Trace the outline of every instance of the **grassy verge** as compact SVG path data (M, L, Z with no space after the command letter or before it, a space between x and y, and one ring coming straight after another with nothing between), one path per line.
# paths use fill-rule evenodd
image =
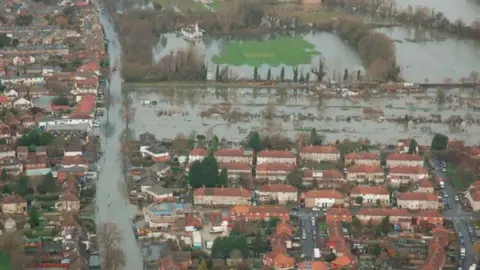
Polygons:
M8 270L12 269L9 256L6 253L2 251L0 251L0 270Z
M169 0L155 0L156 3L162 5L162 6L167 8L175 6L181 10L183 12L185 12L190 9L196 11L205 10L205 7L200 3L195 2L192 0L177 0L173 1Z

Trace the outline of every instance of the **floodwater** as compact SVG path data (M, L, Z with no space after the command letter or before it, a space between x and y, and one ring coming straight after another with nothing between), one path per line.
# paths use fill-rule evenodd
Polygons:
M110 92L115 100L108 110L108 117L106 117L113 127L112 135L107 137L102 134L101 138L102 144L102 148L105 158L100 164L101 169L97 185L97 189L96 204L98 208L96 215L96 219L98 223L111 222L115 222L123 238L121 245L126 257L126 265L125 269L143 269L142 257L133 232L131 218L136 212L136 206L130 204L128 199L125 195L125 185L123 173L121 168L119 139L121 135L123 124L119 112L121 108L121 93L122 79L120 75L121 66L117 65L117 72L113 73L110 79ZM107 37L109 41L108 47L110 63L114 63L120 58L121 52L117 35L113 29L108 16L105 14L100 17ZM93 3L98 7L98 2Z
M462 19L465 23L470 24L472 21L480 19L480 1L476 0L454 0L456 1L448 0L396 0L395 2L397 7L402 9L408 7L409 5L415 8L415 7L420 6L427 7L431 9L435 9L436 12L442 12L450 21L454 21L458 19Z
M429 144L435 133L447 134L451 138L463 140L470 144L477 144L476 137L471 135L480 133L480 127L475 124L453 127L443 124L416 124L411 122L407 125L372 120L350 121L336 121L336 116L363 116L363 107L370 107L382 109L385 117L402 117L406 115L417 117L424 116L429 118L431 114L440 114L444 120L453 115L458 115L462 117L469 115L475 119L480 118L480 113L476 113L466 108L462 108L458 100L444 106L445 109L440 109L433 99L437 95L435 90L429 91L425 94L386 96L374 98L356 103L348 99L336 99L326 100L322 103L312 102L306 91L294 97L292 92L275 93L273 89L269 94L267 89L262 89L255 93L250 89L237 89L226 90L203 89L167 89L163 91L156 88L155 92L139 91L133 94L136 112L135 131L137 135L147 131L164 138L173 138L179 133L189 136L193 133L206 135L213 134L232 142L243 140L249 131L255 129L267 132L271 134L281 134L294 139L300 132L307 132L314 126L318 132L325 135L328 141L347 139L353 140L367 138L374 142L385 143L394 143L401 138L414 138L421 144ZM201 112L221 103L232 103L232 111L257 115L269 107L278 115L288 115L287 120L279 117L269 121L264 119L260 116L247 118L245 122L226 122L221 115L208 118L199 116ZM309 115L317 118L313 120L299 120L299 114ZM141 105L144 100L159 101L156 106ZM331 116L333 121L321 120L317 117ZM166 111L168 115L156 116L159 111ZM406 101L415 104L414 108L407 106ZM453 91L448 94L460 95L459 91ZM465 98L469 95L465 90L461 95Z
M397 62L401 68L403 78L408 81L422 83L427 79L431 82L443 82L446 77L457 81L462 77L468 77L471 71L480 70L480 42L472 40L465 40L437 31L433 32L403 27L395 27L391 28L380 28L376 30L382 32L394 39L396 48ZM327 65L327 77L333 79L334 73L337 80L342 76L346 67L351 73L357 70L364 70L362 62L355 50L335 34L327 32L312 32L307 34L290 34L290 36L301 37L315 45L316 49L325 58ZM223 47L229 40L225 37L211 37L207 36L197 43L197 49L204 54L209 70L209 79L213 79L216 66L212 61L213 56L221 53ZM188 48L188 42L174 34L165 34L154 49L155 59L157 61L163 56L178 48ZM253 78L253 67L244 65L245 66L229 66L234 74L241 78ZM272 68L272 78L279 76L281 67L271 67L263 64L259 69L259 74L265 78L268 68ZM299 71L305 73L318 66L319 55L312 59L311 65L299 65ZM292 67L285 67L285 75L288 79L293 77ZM276 38L270 34L255 39L263 39ZM316 79L311 73L311 81Z

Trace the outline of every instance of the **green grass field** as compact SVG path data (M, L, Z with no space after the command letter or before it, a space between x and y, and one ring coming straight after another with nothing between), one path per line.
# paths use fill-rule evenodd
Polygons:
M221 54L213 57L213 62L216 64L225 64L237 66L243 65L258 66L264 64L272 66L277 66L282 64L290 66L295 66L301 64L310 64L313 56L320 54L315 49L314 45L303 39L297 38L280 38L275 40L261 41L247 41L231 42L225 46Z

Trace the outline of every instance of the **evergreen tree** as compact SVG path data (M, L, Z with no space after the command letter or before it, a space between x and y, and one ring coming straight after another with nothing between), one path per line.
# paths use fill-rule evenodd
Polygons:
M48 193L53 193L58 192L58 189L57 182L53 176L51 172L50 172L44 176L42 184L43 189Z
M258 152L262 150L262 143L259 132L257 131L253 131L249 134L248 141L248 146L254 150L256 152Z
M299 68L295 67L293 69L293 81L296 82L298 81L298 69Z
M220 82L221 81L220 72L220 68L218 64L216 68L215 80L216 82Z
M252 244L253 248L253 253L257 256L264 253L266 251L263 237L261 231L258 231L256 234Z
M271 79L271 70L269 67L267 74L267 81L270 81Z
M315 128L312 128L312 129L310 133L310 144L315 145L320 145L322 144L322 140L320 136L317 133Z
M412 139L410 144L409 146L408 153L411 154L418 154L417 151L418 144L415 139Z
M308 71L305 77L305 82L307 82L307 84L310 80L310 74Z
M31 228L35 228L38 226L39 222L39 218L40 218L38 210L35 206L31 206L28 213L29 217L29 223L31 227Z
M361 75L361 71L359 70L358 69L357 74L356 80L359 81L360 81Z
M0 179L2 182L6 182L8 180L8 176L7 172L5 168L3 168L0 178Z
M258 69L256 66L254 69L254 70L253 78L256 82L258 78Z
M22 175L18 181L15 186L15 192L21 196L24 197L27 195L28 195L28 177L24 175Z
M348 81L349 73L348 74L348 70L346 67L344 71L343 81Z
M223 187L228 187L228 172L226 168L223 168L220 173L219 177L219 181L218 186Z
M305 80L303 73L300 74L299 82L303 83Z
M280 81L284 82L285 80L285 68L283 67L281 68L280 77Z

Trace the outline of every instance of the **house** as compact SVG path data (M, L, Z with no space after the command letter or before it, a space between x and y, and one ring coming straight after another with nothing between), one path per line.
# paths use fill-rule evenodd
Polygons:
M438 199L438 195L430 193L412 192L407 192L403 193L397 193L397 207L414 210L433 209L437 210L440 206L440 203Z
M215 151L214 155L217 161L217 162L226 163L241 163L252 164L252 162L253 156L249 155L245 155L245 153L243 149L239 148L240 149L220 149L216 151Z
M71 143L73 144L68 144L64 149L64 156L74 156L72 157L78 156L82 156L83 154L83 149L81 144L79 143Z
M256 179L265 179L273 181L285 181L286 178L288 174L295 170L295 166L291 164L287 163L263 163L256 166Z
M0 98L0 108L10 108L12 106L12 102L10 100L7 96L1 95Z
M359 205L386 205L390 204L390 194L386 188L382 186L365 186L361 185L355 187L351 189L350 196L352 203ZM356 199L361 198L363 199Z
M24 168L23 164L18 158L14 157L9 157L11 158L4 158L0 159L0 170L2 173L4 169L8 175L15 175L15 176L19 175L23 172Z
M7 195L3 198L2 203L2 212L5 214L25 214L27 211L27 202L24 198L17 194L12 194L14 195Z
M439 226L443 226L444 222L444 217L441 213L436 210L421 210L417 212L415 216L416 222L418 225L425 224L431 225L436 227Z
M236 179L244 177L250 178L252 174L252 169L249 164L245 163L235 163L231 162L229 163L218 163L219 172L220 170L226 169L228 173L228 177Z
M97 61L92 61L90 62L82 65L77 68L76 71L80 73L89 72L93 73L97 75L101 75L100 72L100 67Z
M86 79L75 80L75 86L73 90L70 92L74 95L80 95L91 94L96 95L98 92L99 83L99 79L95 76L90 76L92 77L84 78Z
M247 205L251 204L252 197L252 193L248 190L243 188L208 188L202 187L194 190L194 195L193 200L196 205Z
M380 165L380 158L378 154L377 153L367 152L351 152L353 153L349 153L344 156L345 165L347 166L352 164L359 165L377 166L378 168Z
M423 162L422 158L418 155L414 154L403 153L393 153L389 154L386 160L387 164L388 167L393 168L393 167L406 166L414 167L419 166L423 166Z
M282 220L289 220L289 210L286 208L281 206L265 205L256 206L252 205L248 205L242 204L244 205L237 205L233 206L230 210L229 215L230 220L235 221L242 220L246 221L265 220L276 217Z
M326 213L326 219L327 223L340 222L352 223L352 215L351 211L347 208L343 207L331 207Z
M65 168L67 167L62 167L57 170L57 180L59 184L63 184L63 183L67 178L70 175L77 177L83 178L84 177L86 172L86 168L77 166L73 166L75 167L71 167Z
M0 159L14 157L16 157L16 152L14 148L10 145L0 145Z
M28 100L22 97L21 98L17 98L17 99L13 101L13 107L17 109L27 109L31 107L31 102Z
M165 201L170 200L174 198L173 193L173 189L165 188L164 187L160 185L156 185L145 190L145 192L148 196L153 202L158 203Z
M302 183L304 186L323 189L332 188L338 188L347 182L344 178L344 174L338 170L334 169L320 170L316 170L310 169L305 171L304 170L304 175L302 179Z
M304 161L311 161L319 163L324 162L335 162L339 160L340 160L340 152L334 147L330 145L326 146L316 146L310 145L312 146L306 146L301 149L300 154L300 158Z
M24 146L17 146L16 150L17 158L21 160L26 160L28 157L29 152L28 147Z
M10 216L8 216L3 222L3 224L2 224L5 231L6 232L15 232L17 230L16 221Z
M327 231L328 236L326 240L328 249L329 247L336 256L336 259L330 263L332 269L357 269L357 259L351 252L350 245L346 241L346 237L343 232L340 222L334 222L328 224Z
M10 90L6 92L6 96L10 99L17 99L15 98L19 97L19 95L18 91L14 90L15 89L10 89Z
M170 160L170 154L168 150L163 147L159 145L154 145L147 147L143 147L143 145L140 149L140 151L143 157L149 157L153 160L151 161L160 162L166 162Z
M48 157L45 155L38 155L35 153L29 153L26 160L25 159L25 163L24 167L27 172L29 170L44 169L48 167Z
M408 153L410 148L411 142L412 144L413 139L401 139L397 141L397 148L399 153ZM414 153L418 153L419 152L419 148L417 144L414 150Z
M465 193L465 196L466 198L469 202L471 206L473 211L480 211L480 181L475 181L477 182L472 183L469 187Z
M298 189L290 185L282 184L268 184L260 187L258 191L259 200L264 203L273 201L277 204L297 203L298 199Z
M410 229L412 225L412 221L413 215L405 209L393 208L360 208L355 216L364 224L368 224L370 222L374 224L380 224L384 218L388 216L391 224L398 226L403 229Z
M267 164L278 163L296 165L297 158L296 157L293 153L289 151L279 150L262 150L264 151L260 151L257 155L257 166L261 164Z
M42 85L39 85L35 86L31 86L29 89L28 93L30 98L34 99L39 98L43 96L48 96L52 93L49 89Z
M301 195L301 201L303 200L305 207L308 208L318 207L321 208L329 208L335 205L343 205L345 202L345 196L338 191L331 189L333 190L311 190L306 192Z
M68 168L71 167L82 167L86 168L88 167L88 163L87 160L80 155L76 155L78 156L64 156L63 160L62 161L62 167Z
M421 179L425 179L429 177L428 171L422 166L399 166L390 168L389 177L391 186L396 186L405 185L411 183L418 183Z
M265 253L263 259L263 265L269 269L280 270L285 270L294 269L295 265L295 260L291 257L285 253L281 251L275 251L273 252Z
M167 164L162 162L159 162L155 163L146 169L152 172L156 173L157 176L161 178L164 177L166 177L170 169L170 166Z
M64 212L69 212L78 213L80 210L80 202L79 198L75 194L68 192L64 192L61 196L58 202L55 203L55 208L57 211Z
M418 187L416 191L415 189L415 192L430 193L434 193L434 187L432 183L428 178L424 178L418 182Z
M301 261L303 262L299 262L297 265L298 270L329 270L328 264L322 261ZM320 1L318 0L312 0L315 1Z
M161 184L161 180L157 172L149 170L143 170L140 174L133 177L134 183L133 188L138 192L145 192L150 188L158 185Z
M367 183L371 182L380 183L384 182L385 177L383 169L377 166L373 165L353 165L347 169L347 180L350 182Z
M428 248L428 255L424 263L419 269L422 270L444 269L444 267L446 263L447 254L445 250L446 249L446 245L442 245L438 238L437 240L435 237L430 240Z
M190 151L189 156L188 162L191 163L195 162L196 161L200 161L204 159L208 154L208 152L203 148L197 147Z

